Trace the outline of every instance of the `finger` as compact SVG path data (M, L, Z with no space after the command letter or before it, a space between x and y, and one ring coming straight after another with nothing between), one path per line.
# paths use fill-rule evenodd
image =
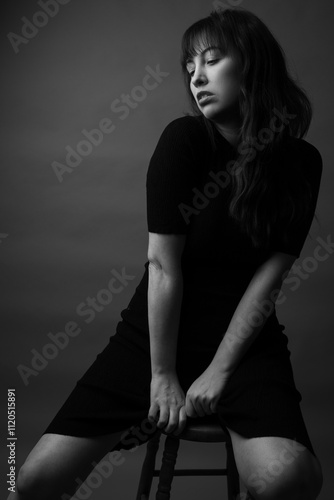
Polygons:
M202 408L206 415L210 415L213 414L212 407L212 401L202 401Z
M184 404L180 409L179 414L179 420L177 428L174 432L175 435L177 435L181 434L184 429L186 425L187 419L186 408Z
M212 415L214 413L211 408L211 406L209 406L205 408L205 411L206 415Z
M161 429L162 429L168 424L169 418L169 410L167 406L165 405L160 407L160 411L159 418L157 423L157 427Z
M213 413L213 414L217 412L217 401L211 401L210 406L211 413Z
M192 401L193 405L194 408L197 415L197 416L202 417L206 415L205 407L201 406L203 405L203 402L200 400L194 400L196 401Z
M167 425L164 430L164 432L168 433L172 433L177 427L178 426L179 414L179 410L176 408L170 408L169 411L169 420Z
M159 408L156 404L152 404L150 407L148 414L148 419L152 422L157 422L158 420L158 416Z
M197 409L197 408L201 408L205 415L211 415L211 414L215 413L215 411L216 399L212 399L207 397L198 400L198 404L196 407L196 411ZM205 416L204 415L200 415L203 416Z
M191 399L187 395L186 400L186 404L185 406L186 414L188 417L195 418L198 416L194 407Z

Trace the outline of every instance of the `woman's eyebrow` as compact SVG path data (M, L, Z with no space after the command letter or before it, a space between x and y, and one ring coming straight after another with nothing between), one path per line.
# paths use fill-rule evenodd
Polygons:
M200 52L200 55L204 55L207 51L214 50L220 50L219 47L215 46L210 46L204 49L204 50ZM194 57L190 57L186 60L186 64L191 63L189 62L193 62Z

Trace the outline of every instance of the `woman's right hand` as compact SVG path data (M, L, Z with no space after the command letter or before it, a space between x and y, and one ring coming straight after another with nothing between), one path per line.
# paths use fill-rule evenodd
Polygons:
M184 392L179 383L176 372L171 373L157 374L152 375L151 383L150 398L151 404L148 415L149 420L157 422L157 427L164 430L167 433L172 433L176 435L180 434L183 430L186 424L187 417L185 409L185 403L186 401Z

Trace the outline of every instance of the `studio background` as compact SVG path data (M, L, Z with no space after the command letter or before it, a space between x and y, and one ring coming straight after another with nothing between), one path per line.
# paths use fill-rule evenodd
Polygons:
M167 124L189 110L179 64L180 40L187 26L213 11L214 3L202 0L195 1L71 0L59 6L59 11L22 42L15 44L9 32L22 36L23 17L31 21L41 8L37 1L13 1L2 2L2 160L0 247L2 284L1 413L2 430L1 469L8 471L6 441L6 388L16 388L17 469L23 461L75 384L115 332L116 325L143 275L148 239L146 216L145 182L148 163L162 131ZM306 276L295 291L285 286L287 300L276 309L280 323L286 325L297 387L303 395L302 409L312 442L323 465L325 480L320 500L330 500L333 496L332 466L333 462L333 319L332 315L334 260L333 249L324 261L314 261L314 252L320 236L325 242L333 238L332 106L333 64L333 4L328 0L246 0L238 2L224 0L225 6L238 4L260 16L273 32L286 51L291 69L299 78L314 104L314 118L307 138L322 154L324 166L317 210L320 225L315 221L298 262ZM89 497L94 500L134 498L145 447L132 452L121 451L126 460ZM69 321L77 322L81 331L38 372L24 381L18 370L19 364L31 368L32 348L40 353L51 341L48 334L62 332ZM211 500L226 498L225 480L221 478L174 478L173 499L184 498L185 493L194 500L200 499L209 490ZM122 272L135 277L87 324L87 316L78 316L77 307L106 287L113 271ZM181 444L178 467L219 465L225 457L222 445ZM71 158L78 165L59 174L59 164L65 165L66 154L86 137L82 132L98 128L102 121L106 133L79 159ZM134 107L115 112L115 100L132 92L139 97ZM144 81L158 84L144 93L136 88ZM158 66L164 77L152 77Z

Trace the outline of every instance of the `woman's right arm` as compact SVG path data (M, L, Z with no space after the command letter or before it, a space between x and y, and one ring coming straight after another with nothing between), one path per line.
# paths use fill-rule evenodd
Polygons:
M175 435L181 433L186 423L185 402L185 395L179 383L176 371L176 360L178 332L183 291L183 278L181 264L181 258L185 242L186 235L178 234L165 234L149 233L148 259L149 263L148 298L148 316L150 343L151 369L152 373L151 388L151 404L148 417L157 421L157 426L164 429L167 433L175 431Z

